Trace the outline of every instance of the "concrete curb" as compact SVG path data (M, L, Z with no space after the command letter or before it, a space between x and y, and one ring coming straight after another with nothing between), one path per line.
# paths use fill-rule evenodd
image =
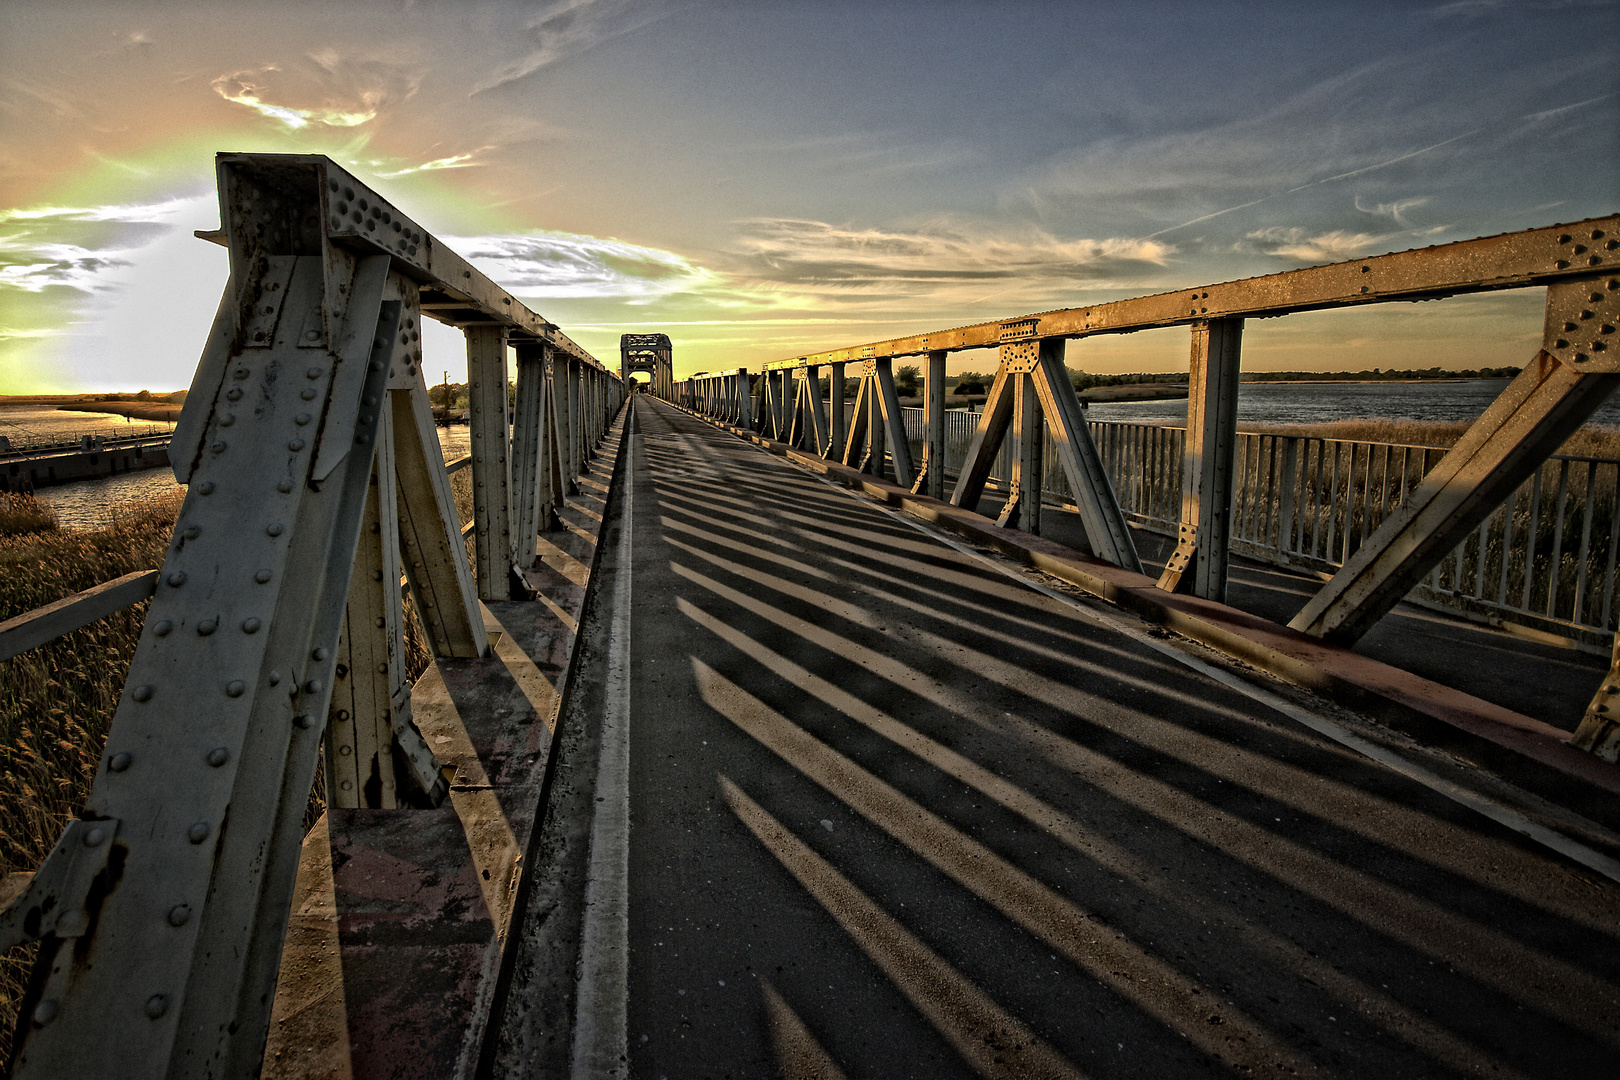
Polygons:
M1613 829L1620 826L1620 768L1567 745L1570 733L1481 699L1222 604L1158 590L1153 578L1134 573L1017 529L1003 528L984 516L908 490L842 465L675 405L690 414L876 500L1065 581L1122 608L1294 684L1310 689L1432 746L1438 746Z

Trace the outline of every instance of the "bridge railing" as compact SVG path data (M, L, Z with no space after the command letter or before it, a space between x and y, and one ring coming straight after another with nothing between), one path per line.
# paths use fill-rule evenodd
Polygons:
M1498 597L1507 598L1501 572L1513 559L1490 556L1489 520L1511 498L1501 529L1512 529L1522 504L1539 530L1541 502L1519 492L1620 383L1620 215L1089 306L1043 312L814 353L763 365L748 423L759 431L935 498L944 498L950 420L944 406L945 360L954 351L995 348L997 372L951 488L950 503L976 510L994 472L1007 476L998 523L1036 533L1054 457L1094 555L1131 571L1142 571L1125 511L1066 372L1067 341L1179 325L1191 329L1188 422L1182 436L1179 500L1161 487L1149 491L1155 515L1172 502L1178 542L1157 585L1223 601L1230 550L1276 515L1265 500L1245 500L1242 469L1238 451L1266 456L1277 448L1240 438L1235 425L1243 326L1246 318L1527 287L1546 289L1542 347L1456 445L1401 472L1400 497L1388 513L1389 481L1350 502L1353 523L1328 514L1290 518L1290 527L1334 573L1289 625L1297 631L1349 646L1414 589L1455 592L1471 573L1477 586L1496 573ZM1518 606L1560 614L1565 544L1588 556L1595 509L1583 518L1580 542L1565 537L1563 511L1571 485L1589 494L1602 484L1600 462L1586 472L1560 465L1547 589L1536 593L1536 546L1518 592ZM924 419L919 462L894 387L893 361L905 357L925 358ZM1573 742L1610 760L1620 757L1620 728L1605 699L1594 701ZM1581 560L1569 593L1572 619L1591 611L1592 569ZM1326 445L1294 444L1307 458L1282 457L1298 495L1299 469L1317 477ZM845 369L858 364L859 387L853 411L843 408ZM1329 496L1337 464L1353 486L1355 461L1335 449L1328 475ZM1141 452L1169 456L1171 436L1153 435ZM829 373L829 402L821 402L822 369ZM1606 685L1620 685L1620 652ZM711 402L692 396L693 407L714 414ZM1484 556L1466 556L1477 532ZM1362 484L1374 474L1362 463Z
M1422 579L1408 598L1482 621L1514 623L1573 639L1587 649L1606 649L1616 628L1620 516L1620 459L1553 454L1499 507ZM1447 451L1444 447L1257 432L1237 432L1232 496L1231 551L1275 565L1335 573L1403 503ZM1147 532L1178 536L1186 427L1110 421L1089 421L1088 428L1126 518ZM966 410L946 411L946 477L959 475L978 415ZM1049 503L1074 502L1049 431L1046 435L1042 494ZM1012 471L1011 447L1005 443L990 472L988 485L1003 491ZM906 430L918 454L926 428L925 409L904 408Z
M202 236L229 248L231 274L170 448L176 479L188 487L162 569L129 576L0 625L0 648L13 654L150 596L151 603L88 799L42 865L0 913L0 942L40 941L38 959L21 1007L11 1063L16 1077L258 1075L297 870L305 809L319 761L324 762L328 806L385 809L436 805L447 784L413 720L404 656L403 587L434 657L479 657L490 647L478 601L527 598L523 574L624 399L624 385L588 353L427 234L400 211L323 156L225 154L218 159L222 230ZM422 369L421 317L460 327L467 336L472 453L447 467L439 446ZM472 470L473 520L463 527L448 477L463 467ZM508 410L508 345L516 352L515 406Z

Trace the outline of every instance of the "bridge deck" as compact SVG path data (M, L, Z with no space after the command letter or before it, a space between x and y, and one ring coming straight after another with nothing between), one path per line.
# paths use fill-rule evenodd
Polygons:
M1606 1075L1620 1046L1620 887L1190 666L1121 616L1039 592L1017 576L645 395L637 400L616 504L608 509L596 606L582 627L583 665L557 782L495 1071L498 1075L783 1076Z

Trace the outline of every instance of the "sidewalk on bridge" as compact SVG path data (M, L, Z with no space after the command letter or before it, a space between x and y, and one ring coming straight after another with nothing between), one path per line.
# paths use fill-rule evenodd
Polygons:
M728 424L716 425L889 505L1068 582L1142 617L1297 685L1310 689L1430 746L1436 747L1614 830L1620 827L1620 768L1566 745L1607 666L1586 654L1520 638L1404 604L1351 651L1290 630L1285 623L1314 590L1314 578L1236 558L1228 605L1157 590L1154 577L1130 572L1080 553L1081 530L1077 515L1045 506L1042 537L995 525L999 496L982 499L977 513L922 496L875 477ZM1167 553L1138 531L1146 564Z

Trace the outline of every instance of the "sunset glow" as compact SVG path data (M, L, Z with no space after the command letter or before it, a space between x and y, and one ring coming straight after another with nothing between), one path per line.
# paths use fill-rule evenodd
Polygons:
M57 3L0 10L0 393L185 387L227 272L223 250L191 235L218 226L212 162L216 151L327 153L604 360L615 362L621 332L669 332L678 376L899 335L1611 213L1620 207L1620 99L1611 59L1620 6L1605 2L1260 4L882 4L556 0L546 3ZM1523 364L1539 338L1539 296L1516 293L1254 324L1244 355L1253 369ZM1094 371L1167 370L1185 363L1185 332L1070 344L1070 365ZM430 373L464 369L457 333L430 334ZM951 368L987 368L988 357L959 356Z

